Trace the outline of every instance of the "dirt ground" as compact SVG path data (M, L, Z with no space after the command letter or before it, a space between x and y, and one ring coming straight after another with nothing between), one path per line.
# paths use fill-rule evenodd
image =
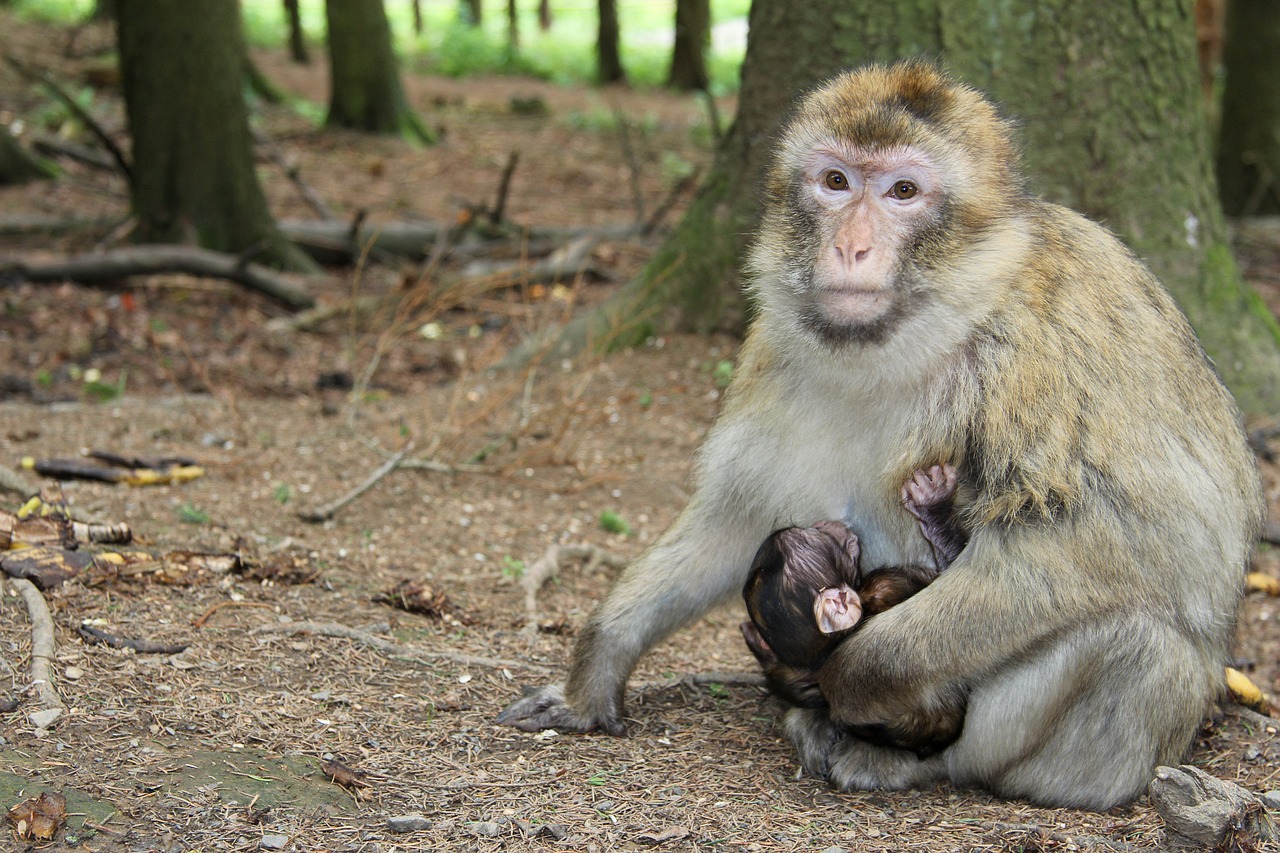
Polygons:
M602 298L644 262L654 242L618 239L598 245L591 260L610 277L488 290L451 309L427 299L398 316L384 306L405 289L461 268L380 265L334 270L307 285L331 314L300 331L281 308L224 282L162 275L101 288L3 283L0 317L0 464L77 454L81 448L198 459L207 475L185 484L134 488L76 481L65 488L75 511L105 522L124 521L152 547L294 557L303 577L197 572L87 573L45 593L56 625L55 683L69 710L48 732L30 724L30 702L0 716L0 807L51 789L67 793L70 819L55 840L34 849L343 851L629 849L1027 851L1161 849L1164 831L1147 798L1104 814L1035 808L949 787L902 793L839 794L801 773L779 730L779 707L747 678L755 667L738 634L739 609L718 610L647 655L631 683L628 737L529 735L492 725L495 714L521 690L562 676L577 631L617 570L570 561L528 607L518 574L558 543L584 543L633 558L666 527L688 495L691 457L713 419L735 339L668 336L636 351L512 372L491 368L513 346L550 319ZM435 148L317 130L287 107L262 107L256 122L312 188L346 219L452 221L466 204L491 204L508 154L519 151L507 216L523 226L626 225L634 220L631 159L647 211L659 205L684 172L709 162L705 113L694 100L661 93L558 88L527 80L443 80L408 77L410 101L446 134ZM57 183L0 190L0 224L21 216L104 220L97 230L0 236L0 254L39 260L107 245L123 236L127 189L118 175L72 164ZM1274 730L1231 706L1205 723L1189 762L1259 793L1280 788L1280 750ZM107 32L89 29L76 38L0 15L11 49L74 83L99 74ZM1275 599L1251 595L1240 618L1238 661L1269 694L1280 695L1280 610ZM0 700L20 697L30 680L31 633L23 601L7 588L0 600ZM1266 228L1249 230L1239 244L1248 275L1277 306L1280 242ZM259 66L288 92L323 104L326 72L261 52ZM419 467L397 469L322 525L298 517L351 491L408 442ZM315 218L282 170L263 157L260 173L278 217ZM181 654L143 654L86 643L77 628L86 621L114 636L191 644ZM0 68L0 120L38 108L43 92ZM417 615L375 600L406 579L428 586L441 613ZM109 84L94 95L93 112L118 137L124 129L118 94ZM341 788L320 769L333 758L361 773L362 788ZM1264 547L1257 568L1280 577L1280 556ZM617 513L630 532L605 531L603 512ZM532 116L512 101L540 98L546 111ZM624 153L616 114L626 115L631 158ZM403 833L397 819L415 814L426 826ZM1273 506L1280 477L1263 461ZM343 378L368 379L348 395Z

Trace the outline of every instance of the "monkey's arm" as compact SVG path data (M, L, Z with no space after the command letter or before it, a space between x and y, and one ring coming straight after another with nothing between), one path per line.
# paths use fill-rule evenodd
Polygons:
M819 673L819 683L832 708L832 721L871 740L928 752L958 735L969 689L984 677L1064 628L1116 604L1116 597L1106 594L1107 583L1099 578L1095 588L1083 580L1088 571L1084 563L1071 560L1069 543L1057 539L1071 535L1049 524L1010 530L978 530L955 564L919 594L868 621L839 647ZM1095 554L1095 563L1105 563L1107 557Z

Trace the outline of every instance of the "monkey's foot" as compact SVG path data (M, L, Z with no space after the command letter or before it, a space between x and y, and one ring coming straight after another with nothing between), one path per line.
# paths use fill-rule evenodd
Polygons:
M903 486L901 496L903 505L913 516L922 521L926 520L927 511L943 504L953 498L957 489L957 473L955 468L949 464L933 465L928 469L918 469Z
M842 737L842 731L831 722L825 709L793 708L786 713L783 722L783 729L786 737L796 748L801 764L809 774L816 778L827 779L833 750Z
M495 722L500 725L508 725L527 732L537 732L550 729L566 733L583 733L602 730L613 736L626 735L626 728L617 709L612 709L600 714L590 714L577 711L566 703L563 685L555 684L538 689L531 689L520 699L514 702L498 715Z

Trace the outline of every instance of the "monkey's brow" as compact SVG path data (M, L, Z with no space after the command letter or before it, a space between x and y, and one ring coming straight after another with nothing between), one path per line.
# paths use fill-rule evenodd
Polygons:
M931 168L930 159L919 149L912 146L897 145L884 148L871 148L845 143L838 139L831 139L813 148L809 159L812 165L829 158L838 160L844 163L878 171L883 171L893 168L912 167L927 170Z

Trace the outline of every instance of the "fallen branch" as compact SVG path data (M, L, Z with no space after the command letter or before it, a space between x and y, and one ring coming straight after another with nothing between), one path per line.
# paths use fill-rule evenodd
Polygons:
M445 651L431 651L386 641L368 632L333 623L303 621L260 626L250 631L250 635L270 635L281 634L287 636L306 634L351 640L374 649L388 656L420 661L444 659L467 665L481 666L495 669L514 668L546 671L546 667L524 660L520 661L469 655L464 653Z
M120 216L96 217L53 217L37 215L0 216L0 236L9 237L61 235L81 231L96 231L107 232L119 227L128 218Z
M729 686L756 687L763 688L768 685L762 673L718 671L700 673L691 673L659 681L646 682L633 686L637 692L659 691L681 686L696 686L714 684Z
M230 280L273 299L294 310L313 307L314 299L274 272L233 255L194 247L174 245L139 245L42 264L22 261L0 261L0 279L19 279L37 283L71 281L86 285L107 284L129 276L177 273Z
M380 466L362 483L350 492L334 501L315 509L301 510L297 513L299 518L310 523L320 523L331 519L343 508L357 499L398 467L412 448L411 442Z
M490 224L494 226L500 225L504 221L506 204L510 187L510 183L518 162L519 154L514 151L509 154L508 160L501 174L495 202L493 207L488 213Z
M7 491L26 498L36 493L38 487L15 470L0 464L0 490Z
M39 589L29 580L22 578L10 578L10 582L23 598L27 608L32 630L31 672L32 688L35 692L41 712L58 712L40 720L32 719L38 728L46 728L67 709L53 686L50 669L56 650L52 618L47 605Z
M171 654L178 654L186 650L190 644L168 644L155 641L134 639L117 637L94 627L82 623L78 628L78 632L89 644L100 644L119 649L131 649L138 653Z
M587 560L585 571L589 572L599 565L604 564L617 569L625 568L628 560L591 544L567 545L552 544L543 555L527 566L521 578L521 584L525 591L526 633L536 635L540 617L536 597L539 590L546 582L557 576L565 561Z
M91 168L116 174L118 170L117 163L96 149L48 136L41 136L34 139L32 146L38 153L48 157L69 159Z

